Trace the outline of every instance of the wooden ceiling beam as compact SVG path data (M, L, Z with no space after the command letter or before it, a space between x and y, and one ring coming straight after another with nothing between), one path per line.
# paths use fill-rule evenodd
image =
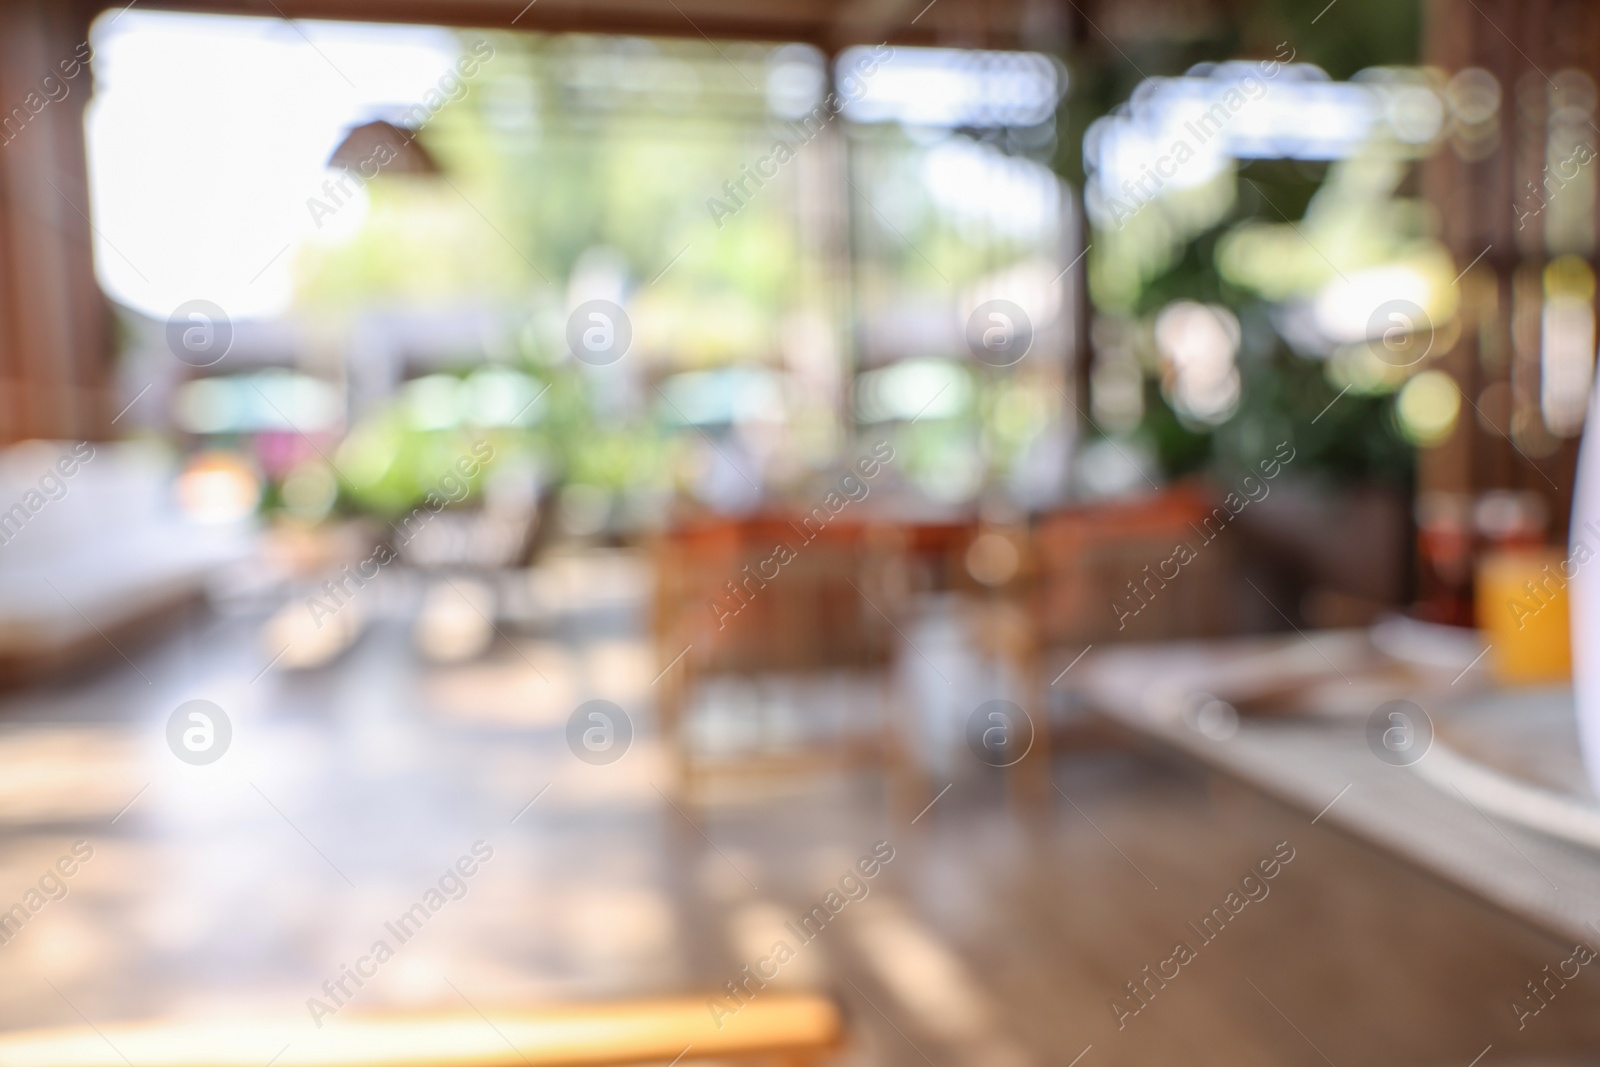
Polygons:
M1023 0L940 0L930 8L911 0L870 0L864 3L814 0L539 0L531 5L522 0L177 0L140 4L140 10L160 9L284 18L424 24L551 33L589 33L703 39L809 43L831 54L853 45L886 42L908 46L958 45L968 47L1025 48ZM106 11L122 5L104 4Z

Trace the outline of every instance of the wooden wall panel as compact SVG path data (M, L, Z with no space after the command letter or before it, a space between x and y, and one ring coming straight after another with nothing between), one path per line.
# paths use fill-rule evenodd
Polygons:
M1534 491L1550 504L1552 536L1559 537L1566 525L1575 469L1576 439L1524 437L1520 446L1511 423L1514 414L1485 401L1502 385L1538 389L1538 295L1530 286L1560 249L1546 246L1543 215L1520 229L1514 207L1530 198L1529 183L1538 186L1546 164L1547 112L1543 102L1562 73L1576 71L1600 82L1600 13L1589 0L1433 0L1427 5L1425 60L1448 78L1474 67L1492 74L1501 91L1494 147L1480 155L1449 142L1423 168L1423 189L1438 211L1443 237L1458 264L1478 263L1460 280L1464 327L1455 348L1438 364L1455 376L1466 399L1455 435L1444 445L1421 453L1419 489L1469 493L1499 488ZM1600 149L1600 131L1590 127L1588 143ZM1519 308L1532 310L1534 317L1515 320ZM1593 267L1597 261L1592 242L1585 257Z

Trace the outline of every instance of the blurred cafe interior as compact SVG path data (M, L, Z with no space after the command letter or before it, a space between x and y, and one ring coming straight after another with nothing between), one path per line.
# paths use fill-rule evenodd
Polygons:
M1600 1063L1600 792L1600 427L1585 427L1595 380L1600 9L1582 0L783 0L0 0L0 1067L590 1067L689 1064L1059 1067L1167 1064L1545 1067Z

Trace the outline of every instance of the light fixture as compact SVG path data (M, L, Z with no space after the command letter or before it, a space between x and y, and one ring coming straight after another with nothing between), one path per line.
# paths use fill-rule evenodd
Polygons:
M350 128L328 160L328 167L353 170L366 179L380 173L393 173L435 175L441 173L441 168L431 155L416 139L417 132L384 120L374 120Z

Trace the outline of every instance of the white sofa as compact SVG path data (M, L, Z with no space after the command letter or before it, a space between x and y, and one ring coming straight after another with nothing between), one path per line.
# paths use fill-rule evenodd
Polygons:
M219 568L249 555L255 536L252 523L206 526L188 520L177 508L172 493L173 463L160 449L136 444L32 441L0 450L0 681L31 677L91 657L118 656L111 644L133 643L150 622L202 597L209 577Z

